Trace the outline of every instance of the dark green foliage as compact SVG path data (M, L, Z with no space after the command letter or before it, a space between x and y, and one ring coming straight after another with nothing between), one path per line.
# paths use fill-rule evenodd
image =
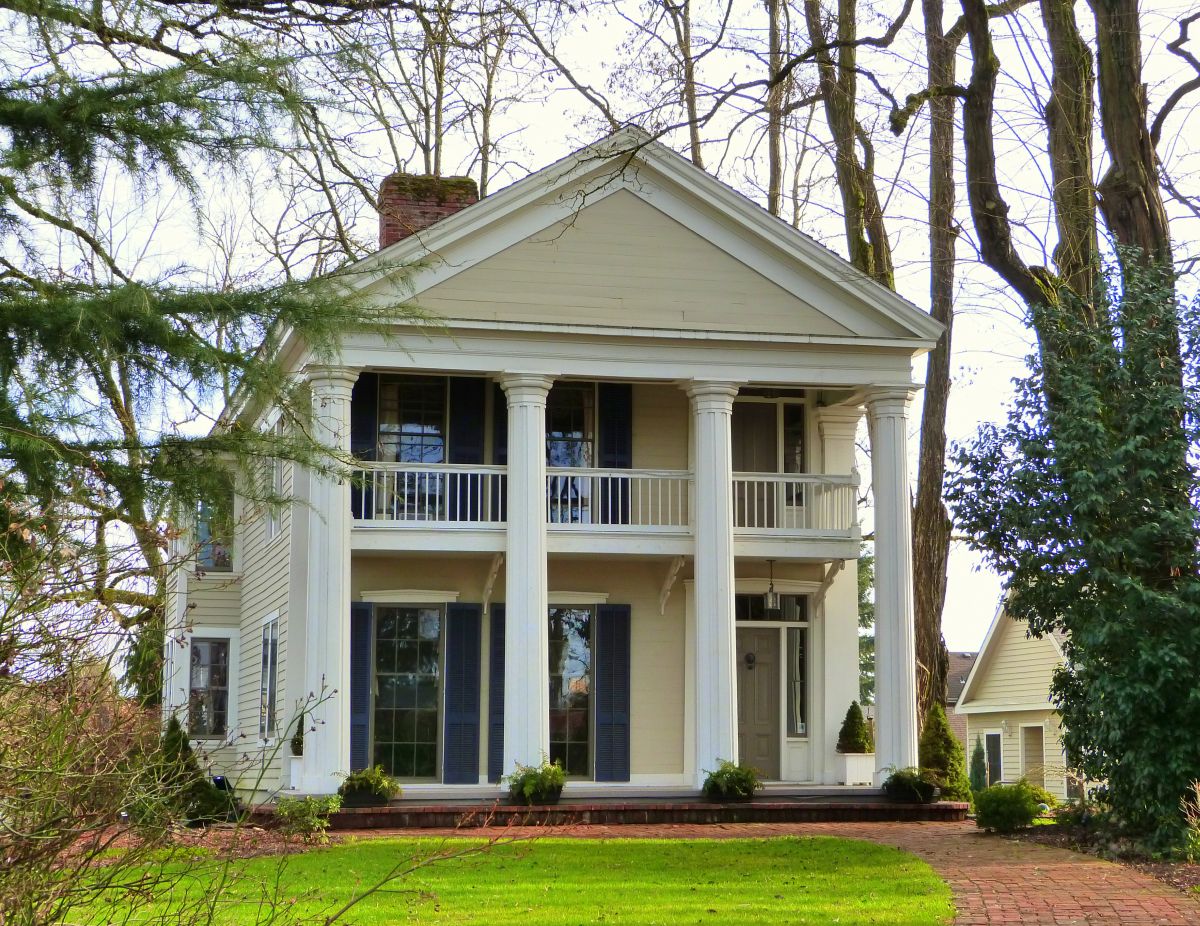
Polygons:
M984 789L975 795L976 822L978 827L1000 833L1009 833L1030 826L1039 813L1039 800L1035 791L1024 780L1011 785L997 784Z
M964 751L961 744L951 729L944 709L940 703L935 703L926 716L919 743L919 760L921 767L933 773L944 800L971 802L972 788L966 772Z
M201 768L187 736L176 717L171 716L161 740L159 760L154 767L161 783L166 800L166 808L173 817L193 826L236 819L238 812L237 802L231 793L218 788Z
M290 740L290 747L292 755L298 757L303 755L305 726L306 716L304 711L301 711L296 722L295 730Z
M398 794L401 789L394 779L387 775L383 768L379 765L347 774L338 790L338 795L345 799L363 795L389 800Z
M874 629L875 611L873 596L874 586L874 555L868 552L868 546L864 543L860 548L860 555L857 561L858 613L859 639L860 700L862 704L873 704L875 691L875 633Z
M956 520L992 568L1007 576L1007 612L1035 635L1062 634L1067 664L1056 674L1051 695L1062 716L1068 764L1089 780L1106 782L1097 797L1111 809L1111 822L1146 845L1167 849L1179 843L1184 829L1180 802L1200 767L1200 688L1195 681L1200 658L1200 520L1195 507L1200 488L1187 456L1200 440L1200 349L1196 305L1179 305L1171 273L1125 258L1126 278L1086 307L1069 298L1061 308L1037 308L1040 331L1053 333L1030 360L1031 374L1019 382L1016 403L1005 425L984 427L971 443L958 449L947 492ZM1095 324L1080 324L1093 311Z
M848 709L841 727L836 748L838 753L872 753L874 749L874 743L870 731L858 702L854 700Z
M554 803L558 800L565 782L565 772L557 760L552 763L544 759L538 766L526 766L518 763L513 773L505 778L510 787L510 799L515 803L530 805L536 805Z
M1058 804L1058 800L1056 796L1043 787L1033 784L1023 778L1019 781L1027 786L1039 804L1045 804L1052 809Z
M935 775L928 769L905 768L893 770L883 783L882 790L889 799L900 802L908 802L927 803L935 801L939 795L939 788Z
M986 758L982 739L977 736L972 750L969 773L970 784L972 792L978 792L987 787L987 775Z
M330 824L329 817L340 809L342 799L338 794L320 797L310 795L302 798L281 797L275 808L275 822L281 832L287 837L298 836L308 843L328 843L328 837L326 832Z
M702 788L703 795L712 800L742 800L751 798L762 786L757 769L747 765L735 763L727 760L721 760L716 770L708 771Z

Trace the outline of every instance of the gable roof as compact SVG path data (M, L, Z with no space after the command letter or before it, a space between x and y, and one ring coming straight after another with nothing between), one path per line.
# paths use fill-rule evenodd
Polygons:
M999 602L983 643L971 666L955 704L963 705L974 697L982 684L982 680L999 650L1003 637L1002 630L1006 628L1006 622L1014 619L1008 617L1006 607L1008 597L1006 593ZM1066 635L1056 631L1041 638L1052 646L1059 659L1064 659L1063 644Z
M397 268L414 268L411 284L413 295L498 252L511 243L570 217L588 205L588 200L622 188L643 196L649 181L716 213L732 228L736 246L775 253L818 278L827 289L866 312L875 313L900 332L895 338L921 350L932 347L944 328L908 301L855 268L850 263L696 166L639 128L627 127L597 141L353 265L341 274L342 283L355 291L364 290L396 275ZM510 222L519 237L487 242L489 231ZM473 243L469 259L457 254L453 267L437 258L454 247L459 252ZM598 185L588 189L589 180Z

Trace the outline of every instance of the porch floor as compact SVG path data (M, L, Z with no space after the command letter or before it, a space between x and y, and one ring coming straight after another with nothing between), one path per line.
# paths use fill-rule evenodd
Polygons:
M507 794L435 798L425 801L411 798L396 800L386 806L344 808L330 817L332 830L395 828L449 828L464 829L488 826L552 826L832 822L891 821L960 821L966 818L968 804L949 802L921 804L891 802L875 788L818 787L792 788L777 786L763 790L752 801L723 803L707 801L693 791L639 795L586 796L566 795L555 805L530 807L508 803ZM255 820L268 826L274 811L269 804L252 808Z

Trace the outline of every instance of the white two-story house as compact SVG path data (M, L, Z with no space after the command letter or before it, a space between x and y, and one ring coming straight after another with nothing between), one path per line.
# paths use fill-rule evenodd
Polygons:
M438 324L397 323L394 332L348 334L336 365L315 363L303 343L285 344L287 361L311 386L314 431L330 446L353 456L354 479L321 476L281 462L272 477L295 501L282 510L242 507L232 544L219 549L203 535L199 569L182 571L173 585L165 699L227 772L262 776L261 790L334 791L344 772L377 763L401 781L408 796L480 793L520 764L557 759L569 774L567 794L638 788L693 792L721 758L753 763L770 782L839 784L835 748L840 721L858 692L856 432L865 417L871 444L877 588L877 770L916 765L908 455L914 358L933 346L941 330L928 316L678 155L634 130L624 130L477 202L462 182L392 176L381 187L381 250L354 268L351 285L372 299L416 304ZM302 758L260 761L291 734L299 704L324 691L307 716ZM269 409L254 424L272 427Z

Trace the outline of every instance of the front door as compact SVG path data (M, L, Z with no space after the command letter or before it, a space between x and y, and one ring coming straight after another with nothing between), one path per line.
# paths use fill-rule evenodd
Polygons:
M780 780L780 688L779 631L774 628L737 628L738 676L737 694L738 707L739 760L758 769L764 779Z

